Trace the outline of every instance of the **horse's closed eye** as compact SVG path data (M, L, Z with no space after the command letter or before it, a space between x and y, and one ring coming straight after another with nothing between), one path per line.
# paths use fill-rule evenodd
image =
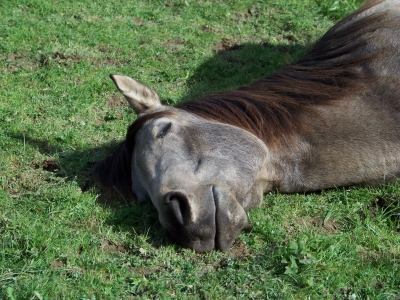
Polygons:
M172 127L172 123L170 121L169 123L165 125L159 133L158 132L157 138L164 138L170 131Z

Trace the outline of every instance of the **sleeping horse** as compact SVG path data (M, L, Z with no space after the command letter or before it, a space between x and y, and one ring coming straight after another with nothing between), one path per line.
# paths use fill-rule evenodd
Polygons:
M372 186L395 182L400 176L400 0L372 0L332 27L303 58L266 78L234 90L208 95L201 99L184 102L175 107L163 106L155 91L134 79L120 75L111 75L112 79L138 117L129 127L125 139L114 152L95 166L94 175L100 185L133 195L140 202L151 200L158 212L160 222L172 239L183 246L202 252L218 249L222 251L229 249L238 234L247 224L247 211L252 207L259 206L265 193L271 191L286 193L314 191L341 186Z

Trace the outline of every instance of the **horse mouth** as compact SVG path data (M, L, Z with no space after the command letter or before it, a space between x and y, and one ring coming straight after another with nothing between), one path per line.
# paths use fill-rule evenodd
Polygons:
M205 214L196 222L189 221L184 223L182 222L171 222L172 218L170 218L170 221L167 231L168 236L173 240L185 247L190 248L198 252L206 252L214 250L220 250L221 240L222 235L219 229L219 221L218 215L220 214L219 204L222 198L218 188L214 185L211 185L208 189L203 191L202 196L197 199L208 204L206 205L209 212Z
M198 252L206 252L214 250L226 251L231 247L237 235L244 227L247 223L247 215L241 206L233 195L225 190L215 185L211 185L208 189L203 191L203 198L196 199L203 204L200 215L202 215L196 221L192 219L192 215L193 211L189 208L186 214L177 213L176 205L170 206L174 213L169 215L168 223L163 225L166 229L168 235L171 239L185 247L190 248Z

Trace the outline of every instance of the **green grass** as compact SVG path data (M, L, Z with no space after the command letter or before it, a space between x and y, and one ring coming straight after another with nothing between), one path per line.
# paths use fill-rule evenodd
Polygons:
M111 73L130 75L156 89L164 102L171 105L212 92L235 87L267 75L298 57L338 19L357 8L362 2L325 0L249 1L100 1L2 0L0 6L0 299L169 299L236 299L400 299L400 185L390 185L375 189L340 189L307 194L288 195L266 194L262 207L249 211L250 227L240 235L231 251L199 254L172 244L165 236L153 207L149 204L141 206L118 195L102 193L90 178L91 162L101 159L123 138L127 127L135 118L107 76Z

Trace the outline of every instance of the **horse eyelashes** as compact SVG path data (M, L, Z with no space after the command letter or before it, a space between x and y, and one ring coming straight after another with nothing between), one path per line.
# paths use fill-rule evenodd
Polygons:
M165 125L159 133L158 132L157 138L164 138L170 131L172 127L172 123L170 121L169 123Z

